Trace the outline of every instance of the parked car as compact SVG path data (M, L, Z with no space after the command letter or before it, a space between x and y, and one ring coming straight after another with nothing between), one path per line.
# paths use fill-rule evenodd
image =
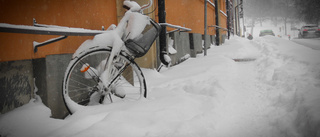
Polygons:
M261 30L259 36L259 37L267 35L270 35L275 36L274 32L271 30Z
M299 29L299 32L298 37L301 38L309 38L316 37L320 37L320 29L317 25L313 24L309 24L311 25L305 25L300 28L302 29Z

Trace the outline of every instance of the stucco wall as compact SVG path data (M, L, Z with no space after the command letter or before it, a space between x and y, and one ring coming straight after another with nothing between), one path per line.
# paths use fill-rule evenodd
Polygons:
M57 25L71 27L101 30L102 26L108 27L111 24L117 24L116 1L112 0L60 0L0 0L0 23L6 23L20 25L33 25L33 18L35 18L39 24ZM58 36L37 35L25 34L20 34L0 33L0 62L3 61L22 60L26 59L43 58L47 55L69 53L73 53L80 45L83 41L93 37L85 37L71 36L61 41L39 48L37 53L33 53L33 46L32 48L33 41L43 42L51 38L58 37Z

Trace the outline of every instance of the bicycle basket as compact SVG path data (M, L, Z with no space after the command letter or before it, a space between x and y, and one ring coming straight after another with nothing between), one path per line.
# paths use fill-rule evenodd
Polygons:
M159 24L150 19L150 24L146 25L146 26L141 35L136 38L132 39L129 39L125 41L125 45L130 52L131 53L136 57L141 57L145 55L148 51L152 45L155 40L158 36L161 28Z

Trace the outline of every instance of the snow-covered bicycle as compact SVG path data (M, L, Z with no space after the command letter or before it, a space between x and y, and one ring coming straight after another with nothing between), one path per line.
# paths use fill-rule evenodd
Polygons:
M147 5L139 6L136 2L125 0L123 4L127 11L117 26L111 25L106 32L95 36L93 40L87 40L77 49L72 58L65 73L63 84L63 98L66 106L70 113L72 114L86 106L110 103L121 100L138 100L147 96L146 82L143 74L139 66L135 63L134 59L142 56L146 54L160 32L160 25L147 16L143 14L143 10L149 8L152 4L152 0Z

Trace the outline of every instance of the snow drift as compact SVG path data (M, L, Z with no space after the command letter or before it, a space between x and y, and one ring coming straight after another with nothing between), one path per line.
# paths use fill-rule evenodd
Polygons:
M120 102L107 105L94 106L80 111L62 120L50 118L50 110L39 101L31 100L30 103L0 116L0 135L9 137L24 136L36 137L41 136L84 136L109 136L113 137L130 136L136 137L165 136L171 137L178 136L203 137L207 136L232 137L251 137L264 136L299 137L308 136L320 137L320 59L320 52L276 37L267 36L260 38L255 38L251 41L243 38L234 37L221 46L212 46L208 51L208 56L199 55L171 68L162 69L160 73L155 70L143 69L145 74L148 87L148 98L137 102ZM243 59L247 62L236 62L237 59Z

